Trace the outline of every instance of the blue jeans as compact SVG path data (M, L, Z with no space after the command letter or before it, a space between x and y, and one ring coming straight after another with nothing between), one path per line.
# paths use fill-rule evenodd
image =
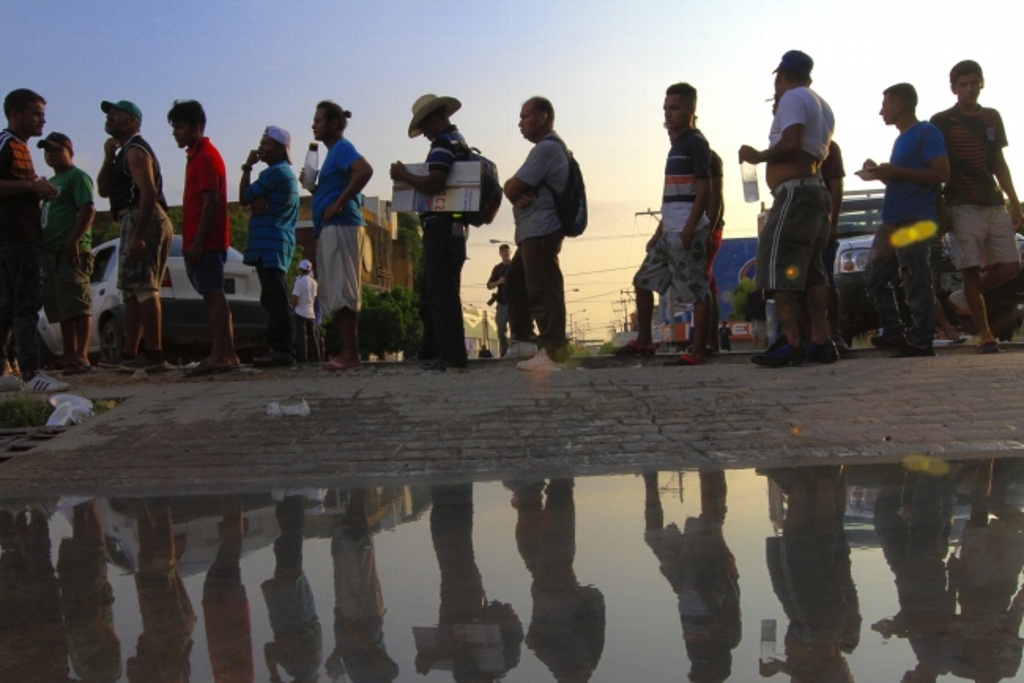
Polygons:
M930 245L928 241L918 241L904 247L892 248L890 239L900 225L883 225L876 234L872 244L871 255L865 274L865 286L878 314L884 337L903 336L903 326L891 281L899 273L906 302L911 314L911 325L906 334L907 343L919 347L931 347L934 339L936 323L931 271L929 263Z
M42 275L43 253L39 245L9 242L0 242L0 347L6 349L7 341L13 330L18 362L23 381L32 378L39 369L39 357L37 323L39 311L42 305Z
M424 218L422 245L423 249L422 274L419 305L424 332L419 356L423 359L439 358L449 365L455 367L467 367L467 357L460 291L461 287L461 273L466 257L466 239L462 230L450 217L441 215Z

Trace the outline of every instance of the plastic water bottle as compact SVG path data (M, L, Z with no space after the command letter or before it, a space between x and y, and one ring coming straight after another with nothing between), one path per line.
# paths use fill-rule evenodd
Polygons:
M767 662L775 656L777 637L777 623L775 619L761 619L760 652L760 658L761 662Z
M751 203L759 201L759 192L757 170L756 165L746 162L741 162L741 174L744 197L745 202Z
M303 187L311 193L316 189L319 164L318 153L318 144L312 141L309 146L305 159L303 167L304 180Z
M774 343L778 335L778 319L776 303L775 299L769 299L765 302L766 318L766 335L769 346Z

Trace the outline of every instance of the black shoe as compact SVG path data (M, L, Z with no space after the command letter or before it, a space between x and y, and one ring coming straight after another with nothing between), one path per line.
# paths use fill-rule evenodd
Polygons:
M446 372L447 367L444 361L440 359L433 359L420 363L421 370L422 369L429 372L440 374Z
M253 359L252 366L262 368L283 367L287 367L295 364L295 358L291 354L284 352L272 350L265 355Z
M907 346L906 338L902 335L873 335L870 340L871 345L880 349L887 349L900 350Z
M936 355L931 345L924 347L907 344L889 357L896 358L923 357L932 357Z
M817 344L813 342L808 342L805 347L806 363L830 364L836 362L839 358L839 353L835 343L830 339L821 344Z
M772 345L763 353L752 356L750 360L756 364L767 367L778 368L801 364L805 359L805 351L803 347L790 345L785 335L780 335Z

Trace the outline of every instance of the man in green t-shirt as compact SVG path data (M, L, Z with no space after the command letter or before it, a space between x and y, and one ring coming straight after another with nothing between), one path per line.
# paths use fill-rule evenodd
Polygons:
M44 150L45 163L53 169L55 174L50 180L60 193L44 203L42 213L44 265L43 303L48 320L59 322L63 341L63 354L56 365L67 374L76 374L92 370L88 359L89 339L92 322L91 307L91 277L93 269L93 255L91 249L91 226L95 215L92 180L85 172L73 165L73 143L64 133L52 132L36 146Z

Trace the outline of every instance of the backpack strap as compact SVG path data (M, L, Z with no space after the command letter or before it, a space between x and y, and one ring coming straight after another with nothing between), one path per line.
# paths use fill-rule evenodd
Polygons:
M550 134L541 141L542 142L550 140L557 143L561 148L566 157L568 164L571 153L562 139L553 134ZM561 194L555 191L553 187L545 180L542 180L540 185L547 188L549 192L551 192L556 204ZM571 168L567 168L567 173L571 173ZM569 178L567 174L567 182Z

